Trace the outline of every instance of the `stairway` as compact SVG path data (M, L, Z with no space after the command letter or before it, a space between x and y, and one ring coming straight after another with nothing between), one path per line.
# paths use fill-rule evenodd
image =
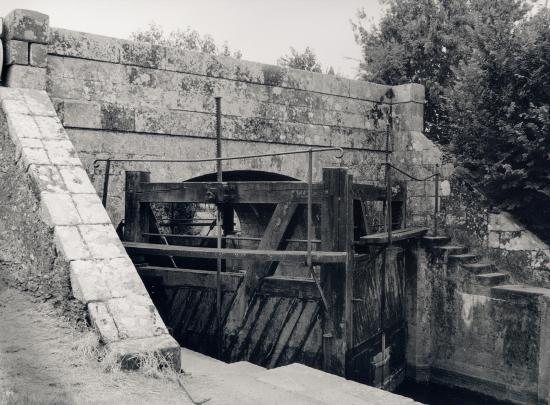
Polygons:
M361 384L296 363L269 370L245 361L228 364L182 347L182 364L185 375L180 379L196 404L208 400L207 404L274 405L283 404L287 405L308 404L384 405L415 404L414 400L372 387Z
M465 290L469 290L469 292L485 295L490 295L490 288L505 284L509 279L509 274L497 271L493 263L484 259L479 255L470 252L468 247L461 245L451 243L450 237L444 236L426 236L422 239L426 247L433 252L436 257L447 265L447 277L452 278L456 281L460 281Z

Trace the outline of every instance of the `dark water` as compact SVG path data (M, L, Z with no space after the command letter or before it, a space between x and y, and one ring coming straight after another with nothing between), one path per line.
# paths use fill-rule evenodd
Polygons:
M416 401L429 405L512 405L507 401L499 401L487 396L458 388L451 388L433 384L421 384L405 381L394 393L414 399Z

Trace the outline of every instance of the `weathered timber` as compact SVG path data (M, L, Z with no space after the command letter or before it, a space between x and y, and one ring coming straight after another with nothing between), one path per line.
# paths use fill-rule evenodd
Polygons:
M258 294L283 297L305 299L319 299L320 295L315 283L312 279L291 277L275 276L268 277L265 277L262 282Z
M343 263L323 264L321 268L321 283L327 299L328 310L324 317L323 334L324 355L323 362L323 370L339 375L345 375L346 334L347 322L347 314L345 309L346 299L347 277L346 264L349 260L350 242L349 217L351 213L349 177L346 168L323 168L324 199L321 216L322 236L322 250L327 251L346 251L346 259Z
M417 227L413 228L406 228L392 231L392 242L396 242L410 239L419 238L423 237L428 231L428 228L422 227ZM375 245L379 245L388 243L388 233L386 232L379 233L363 236L357 244Z
M143 236L143 233L149 231L149 204L145 204L140 202L137 197L139 192L140 184L150 182L150 173L141 171L126 171L125 216L124 239L128 241L139 242L147 241L148 238Z
M180 246L174 245L164 245L147 243L123 242L127 252L132 255L156 255L182 257L235 259L241 260L246 259L250 259L273 262L284 262L305 263L307 255L307 251L264 250L244 249L222 249L203 247ZM318 251L312 251L312 259L314 263L344 263L346 260L346 252Z
M164 267L150 266L140 266L137 269L140 276L154 276L162 278L163 287L178 287L185 286L216 289L216 273L212 271L188 269L177 269ZM243 277L243 273L237 272L224 272L221 274L222 280L222 290L236 291Z
M282 354L289 341L290 337L295 329L306 302L299 300L292 300L289 308L283 319L283 326L279 332L276 342L271 349L265 360L265 367L269 368L273 368L281 365L282 363L280 360Z
M308 337L317 320L320 308L318 301L307 301L293 330L278 360L279 365L292 363L297 361L302 352Z
M245 276L242 285L237 294L232 306L225 328L227 334L234 334L243 322L247 308L256 290L261 279L273 273L274 269L272 261L262 261L262 259L255 258L245 264ZM279 203L276 207L264 232L264 235L258 246L258 250L271 249L278 249L284 236L288 226L297 208L297 204L293 203Z
M172 203L181 202L241 203L307 203L307 184L302 182L281 181L279 182L225 182L221 183L211 182L151 183L140 183L136 197L141 202L153 202ZM322 184L313 184L312 191L313 202L319 204L322 198Z
M261 341L256 345L249 358L250 361L265 367L270 353L271 353L279 338L281 330L284 328L289 311L291 311L295 305L294 300L289 298L273 297L279 301L275 311L272 313L269 327L262 336Z

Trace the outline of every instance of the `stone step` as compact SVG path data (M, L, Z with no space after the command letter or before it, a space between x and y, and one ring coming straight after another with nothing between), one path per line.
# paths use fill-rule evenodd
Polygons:
M267 369L258 365L245 361L241 361L237 362L228 364L228 370L231 370L232 372L239 373L245 375L256 376L263 372L267 370Z
M436 246L434 249L436 252L444 254L460 254L467 253L468 249L466 246L458 245L444 245L440 246Z
M250 369L247 365L239 364L229 364L189 350L182 347L182 367L186 374L180 378L193 400L198 403L205 402L214 404L235 405L254 405L259 404L274 405L285 404L300 405L304 404L321 405L325 403L274 385L260 381L254 376L249 373ZM241 372L243 368L247 369L246 373Z
M451 238L447 236L424 236L422 239L423 244L428 248L433 248L437 246L440 246L447 243L451 240Z
M361 405L414 404L415 402L411 399L355 382L296 363L270 370L262 373L258 380L289 391L295 392L324 404L352 404Z
M479 255L470 253L463 253L459 254L449 254L447 258L448 259L448 263L473 263L477 261L479 259Z
M185 348L181 348L181 358L182 370L186 373L192 373L190 374L208 372L213 369L226 370L229 364L224 362L205 355Z
M489 273L493 272L494 268L494 264L491 262L477 262L475 263L466 263L462 265L463 268L468 271L474 274Z
M507 281L509 276L510 275L503 273L495 272L493 273L485 273L476 275L476 280L481 284L485 286L495 286Z

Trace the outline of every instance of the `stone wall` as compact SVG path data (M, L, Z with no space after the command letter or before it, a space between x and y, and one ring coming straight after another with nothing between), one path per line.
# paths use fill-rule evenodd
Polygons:
M450 176L450 195L441 198L441 214L440 218L446 232L457 242L470 247L475 251L484 256L486 260L494 262L497 270L509 274L511 283L520 283L538 287L550 288L550 247L543 242L523 225L506 212L494 211L485 197L473 187L457 176Z
M3 278L44 298L52 299L68 308L72 296L86 306L92 324L109 350L126 366L135 365L136 355L146 352L163 353L176 367L180 367L179 346L169 334L134 267L126 253L83 167L72 144L58 118L47 93L30 89L12 89L1 87L0 91L2 147L0 154L1 181L3 192L0 201L0 216Z
M8 86L46 89L98 192L102 190L104 163L92 164L98 158L178 159L212 157L215 149L214 96L222 97L223 125L223 152L225 156L296 150L311 146L339 146L347 151L341 162L331 153L317 154L314 165L314 179L320 179L321 167L339 165L350 166L357 181L365 183L381 181L383 155L369 152L384 148L386 123L391 115L395 118L394 148L396 157L418 176L434 170L436 149L417 155L415 148L423 143L422 122L424 95L423 87L413 84L394 87L228 58L48 27L46 69L27 60L16 59L6 68ZM123 215L124 170L150 170L154 181L178 181L214 172L214 164L147 164L113 163L108 205L109 216L117 224ZM281 173L297 179L305 179L307 167L305 155L224 162L224 170L245 169ZM424 187L414 187L410 195L411 219L426 224L428 209L422 201L426 195ZM34 19L47 24L47 15L19 10L13 13L27 18L21 24ZM26 38L27 44L31 48L35 39Z

